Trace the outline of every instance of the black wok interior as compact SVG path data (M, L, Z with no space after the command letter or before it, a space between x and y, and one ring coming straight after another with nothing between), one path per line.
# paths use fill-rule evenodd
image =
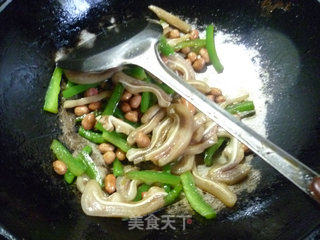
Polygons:
M215 220L207 221L197 215L193 215L193 221L185 231L163 230L128 230L128 223L119 219L96 218L87 216L82 212L77 192L75 188L66 184L60 177L54 174L51 165L53 156L49 148L52 139L60 134L57 116L43 112L42 108L45 92L54 67L54 52L62 46L72 47L76 43L78 34L83 29L98 33L105 27L110 26L110 19L113 15L117 23L128 18L140 18L146 15L153 16L147 9L147 5L151 3L190 18L198 18L200 24L213 22L218 29L238 36L239 42L259 49L263 59L263 65L269 74L270 79L264 90L273 97L274 101L268 104L267 128L270 140L277 144L320 173L320 83L319 79L320 73L320 3L314 0L304 1L290 1L291 6L289 10L278 8L271 12L260 6L262 1L246 0L210 0L150 1L84 0L88 5L86 12L81 13L74 6L74 0L46 1L32 1L22 0L12 2L0 16L0 223L10 232L19 239L178 239L300 239L320 224L320 208L316 203L259 158L254 158L253 165L262 172L261 182L253 193L242 193L234 209L224 209ZM275 4L279 1L270 1ZM280 1L285 4L289 1Z

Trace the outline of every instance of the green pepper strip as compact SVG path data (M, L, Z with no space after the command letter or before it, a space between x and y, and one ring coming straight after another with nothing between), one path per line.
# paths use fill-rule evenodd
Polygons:
M104 143L105 141L102 135L102 134L97 133L89 130L85 130L83 127L79 127L78 134L79 132L79 135L94 143L99 144Z
M43 108L44 110L53 113L58 113L58 100L60 89L60 84L62 77L62 69L57 67L56 67L51 78L48 88L46 93L45 100Z
M179 185L175 186L173 190L171 190L165 198L165 204L167 205L171 204L179 197L180 193L182 190L182 186L181 184L177 184Z
M200 194L197 188L196 188L192 174L188 171L180 175L181 180L183 187L184 192L188 201L192 208L202 216L208 219L213 219L216 215L216 214L214 210L203 198Z
M122 71L124 72L124 73L134 78L136 78L140 80L143 80L147 78L147 76L143 68L142 68L138 66L131 66L126 69Z
M113 115L118 118L120 119L124 119L124 115L122 111L117 107L116 108Z
M162 171L167 173L171 174L172 163L170 163L162 167ZM163 184L162 186L167 193L169 193L171 190L171 186L168 184Z
M112 94L102 115L113 115L120 100L123 93L124 89L123 85L121 83L117 83L114 90L113 90Z
M242 102L230 105L225 108L225 110L232 114L235 114L241 112L253 111L255 108L253 102L254 101L244 101Z
M70 184L74 181L75 175L68 170L67 171L64 175L64 180L69 184Z
M66 89L62 92L64 98L69 98L73 96L83 92L89 89L90 88L98 87L99 83L95 83L93 84L87 84L79 85L75 85Z
M174 53L174 49L168 44L166 39L165 36L161 36L161 38L159 40L158 49L162 55L163 54L164 56L168 56Z
M154 83L158 86L168 94L174 94L175 93L173 89L170 88L170 87L163 83L156 83L158 82Z
M211 166L213 163L213 156L222 145L226 139L225 137L219 137L217 142L216 143L205 150L204 158L204 162L206 166Z
M159 183L174 185L174 186L179 184L180 182L180 178L177 176L164 172L155 171L149 170L146 170L142 171L131 171L126 174L127 177L131 179L133 179L140 180L148 184L151 184L156 182Z
M213 25L208 25L206 29L206 46L211 62L217 73L222 73L224 69L224 68L219 59L217 55L217 54L214 41L214 29Z
M134 202L139 201L142 199L142 192L147 192L151 187L152 186L145 184L143 184L139 186L137 190L137 194L135 198L133 200Z
M148 110L151 105L150 104L151 93L149 92L143 92L142 95L140 107L141 112L144 113ZM149 83L151 83L151 79L148 75L144 80Z
M79 159L73 157L71 154L58 140L54 139L52 142L50 149L51 147L51 149L59 160L63 161L67 166L71 173L72 173L77 176L79 176L85 172L86 168L85 164L81 161L79 161Z
M123 136L115 132L106 131L103 127L101 123L97 123L95 126L95 128L102 132L102 136L105 141L109 142L114 145L121 149L122 151L126 152L131 148L128 144L126 140L121 137Z
M66 89L67 89L76 85L76 84L70 81L68 81L66 85Z
M113 173L115 177L122 176L123 176L124 173L123 166L119 159L117 158L116 158L113 163Z
M177 51L178 51L183 48L187 47L191 47L198 48L205 47L206 45L206 39L195 39L193 40L188 40L181 42L177 43L174 47L174 50Z
M94 179L101 185L99 186L103 186L103 180L96 165L90 156L90 155L92 152L92 148L89 146L85 146L80 153L78 157L83 161L87 168L85 173L92 179Z

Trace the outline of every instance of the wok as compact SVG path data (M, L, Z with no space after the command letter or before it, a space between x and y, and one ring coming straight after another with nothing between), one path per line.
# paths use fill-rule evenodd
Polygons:
M92 32L98 32L109 25L112 15L118 23L125 19L152 15L147 9L147 5L152 3L170 11L192 18L198 18L200 24L214 22L218 30L236 35L239 43L258 49L263 59L262 66L267 70L270 79L265 87L265 91L275 100L267 104L268 112L266 123L269 139L315 170L320 172L320 107L320 70L319 66L320 60L320 4L316 1L263 1L272 5L264 4L260 1L247 0L213 1L206 0L200 1L112 1L86 0L30 1L23 0L12 2L0 15L0 181L0 223L10 232L19 239L195 239L302 239L320 223L320 208L315 202L285 179L273 169L256 156L253 161L253 166L261 171L262 178L254 193L242 193L235 208L222 210L215 220L207 221L194 214L192 221L184 231L168 229L162 230L129 230L127 220L89 217L83 214L79 201L79 197L74 187L66 185L60 177L54 174L51 165L53 157L49 148L51 140L60 134L57 116L42 112L42 107L47 85L54 67L54 52L62 46L71 47L75 45L79 32L85 28ZM161 211L155 214L161 216Z

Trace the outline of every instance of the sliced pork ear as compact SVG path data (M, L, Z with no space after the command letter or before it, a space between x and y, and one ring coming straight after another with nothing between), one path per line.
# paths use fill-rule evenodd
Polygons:
M133 131L135 130L135 128L129 124L120 119L117 118L111 115L107 116L99 116L96 118L98 122L100 122L106 130L111 131L115 130L116 132L121 133L128 135Z
M143 92L152 92L157 97L159 106L162 107L166 107L170 106L172 100L171 96L170 96L159 87L157 85L136 79L129 76L122 72L118 72L113 75L112 80L115 82L119 82L124 86L127 91L133 94L135 94Z
M195 183L199 188L211 194L216 197L227 206L232 208L235 204L237 200L237 196L232 192L231 192L226 184L206 178L202 176L200 176L195 165L193 167L192 173L194 177Z
M167 137L163 144L145 155L145 159L151 161L155 164L159 166L163 166L173 161L179 157L185 150L190 143L193 132L193 117L189 110L182 104L172 104L167 111L168 116L174 120L167 135Z
M127 201L131 201L135 198L137 194L137 190L138 186L141 182L142 181L136 180L131 180L124 176L118 176L116 180L116 191Z
M141 201L128 203L123 201L120 194L116 192L109 196L104 193L98 183L94 180L90 180L87 184L82 195L81 200L81 205L83 210L86 214L90 216L107 217L112 217L131 218L143 216L153 212L165 205L165 201L164 199L167 194L163 189L155 186L150 188Z
M171 172L175 174L180 175L183 173L191 170L194 164L195 160L195 155L185 155L173 166Z

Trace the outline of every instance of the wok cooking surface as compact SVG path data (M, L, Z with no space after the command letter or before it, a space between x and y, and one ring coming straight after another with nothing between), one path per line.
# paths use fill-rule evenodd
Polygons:
M82 212L77 192L75 188L66 184L60 177L54 174L51 165L53 157L49 148L52 139L60 134L57 116L42 112L43 99L54 67L54 53L62 46L73 47L77 40L77 36L82 29L97 33L104 27L111 25L110 21L113 16L116 22L129 18L136 18L146 15L153 16L146 8L151 3L192 19L197 18L200 25L214 23L218 30L236 35L239 43L258 49L263 60L262 65L269 75L269 80L265 87L266 93L272 96L273 102L269 102L266 123L269 139L295 156L307 165L320 172L320 144L320 84L319 80L320 44L320 4L316 1L280 1L272 1L279 7L274 9L263 7L262 1L186 1L112 1L86 0L73 1L62 0L58 1L13 1L0 15L0 38L0 202L0 223L19 238L32 239L132 239L291 239L302 238L320 223L320 207L260 159L256 156L253 161L253 167L261 171L262 177L257 189L252 193L242 192L235 208L222 210L215 220L207 221L197 215L192 216L192 223L188 225L184 231L168 229L162 230L129 230L127 221L119 219L96 218L87 216ZM161 211L156 214L161 217ZM78 3L76 8L74 2Z

